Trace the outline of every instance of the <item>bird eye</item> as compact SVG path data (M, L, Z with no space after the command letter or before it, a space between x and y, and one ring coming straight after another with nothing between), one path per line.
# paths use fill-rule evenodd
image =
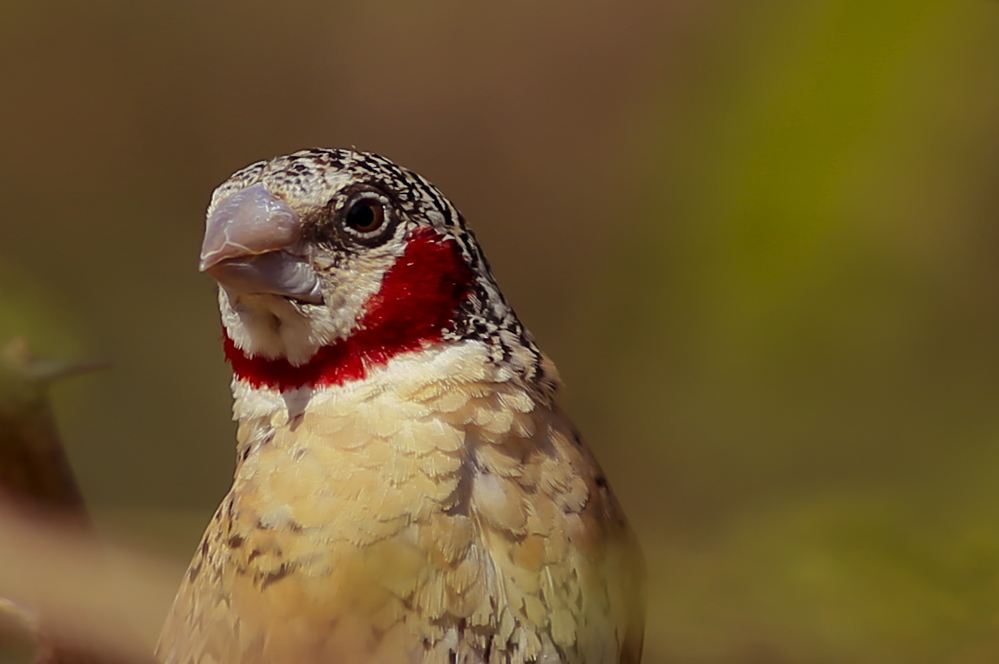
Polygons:
M386 219L386 212L383 202L374 197L364 196L353 200L348 205L343 217L343 223L350 230L361 235L368 236L382 228Z

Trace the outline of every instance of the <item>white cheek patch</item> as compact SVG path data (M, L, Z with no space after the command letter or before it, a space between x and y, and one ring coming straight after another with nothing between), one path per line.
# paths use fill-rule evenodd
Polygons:
M220 288L219 301L223 324L229 336L238 348L248 355L272 359L285 358L293 365L303 365L321 348L347 338L355 331L370 299L380 288L385 275L405 249L405 243L400 240L404 230L401 224L395 239L382 247L362 250L343 267L332 267L333 262L320 256L314 260L319 269L323 304L313 306L296 304L283 297L263 294L234 296Z
M296 339L309 336L309 320L301 313L300 306L280 296L261 294L246 294L234 295L220 287L219 299L222 322L227 333L237 347L248 355L274 359L288 356L288 338Z
M347 337L354 331L358 320L362 317L365 307L371 296L379 291L384 274L392 264L384 267L371 261L363 261L370 264L355 265L352 268L326 272L322 277L326 306L318 309L309 319L314 328L312 340L317 348Z
M264 306L247 306L248 295L236 301L225 289L220 287L218 291L218 299L223 327L236 346L247 353L253 353L272 359L280 355L280 341L276 332L273 316Z

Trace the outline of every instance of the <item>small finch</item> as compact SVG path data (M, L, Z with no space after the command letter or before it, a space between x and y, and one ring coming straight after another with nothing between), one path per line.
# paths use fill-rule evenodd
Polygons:
M428 180L376 154L314 148L247 166L215 190L208 212L200 269L218 280L225 355L232 368L233 416L237 423L237 462L232 486L209 524L161 633L156 655L164 664L333 662L502 664L541 663L615 664L640 662L644 619L641 560L633 535L601 469L556 403L557 372L503 297L474 236L457 210Z

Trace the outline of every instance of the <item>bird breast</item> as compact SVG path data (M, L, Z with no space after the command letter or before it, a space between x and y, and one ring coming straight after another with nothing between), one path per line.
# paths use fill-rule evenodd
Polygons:
M359 661L409 661L407 653L460 653L466 662L617 662L622 611L607 591L610 531L620 527L611 497L593 480L600 472L563 417L515 382L493 382L472 371L450 373L450 381L407 376L404 366L386 384L371 383L291 401L283 408L266 409L261 401L238 397L240 459L231 491L208 532L186 593L197 606L224 606L221 631L237 634L239 661L291 661L351 661L345 653L357 653ZM213 621L198 615L201 626Z

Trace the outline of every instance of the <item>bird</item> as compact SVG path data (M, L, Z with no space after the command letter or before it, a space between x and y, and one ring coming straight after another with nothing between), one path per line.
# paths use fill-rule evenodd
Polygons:
M215 189L207 213L199 268L217 281L224 353L231 370L237 459L232 484L211 520L186 572L156 646L156 657L165 664L286 662L492 664L631 664L640 662L644 629L643 561L637 540L600 466L557 401L559 374L506 300L473 233L458 210L428 179L377 154L349 149L314 148L250 164Z

